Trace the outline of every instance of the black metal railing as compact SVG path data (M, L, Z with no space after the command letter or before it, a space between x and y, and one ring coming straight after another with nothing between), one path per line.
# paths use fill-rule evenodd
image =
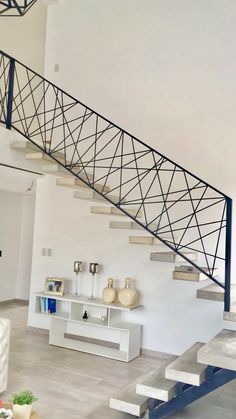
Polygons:
M225 312L230 310L230 278L232 202L230 198L209 184L125 131L18 61L0 51L0 120L9 129L13 128L73 174L139 224L151 234L225 290ZM215 268L224 264L224 283L215 278ZM199 261L191 261L193 252L199 254Z
M1 1L0 2L0 16L9 17L20 16L24 16L29 9L35 4L37 0L3 0Z

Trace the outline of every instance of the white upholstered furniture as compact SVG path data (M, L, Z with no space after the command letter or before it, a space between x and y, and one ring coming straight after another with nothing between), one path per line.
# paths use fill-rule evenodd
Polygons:
M7 387L8 373L8 364L9 354L10 332L10 321L7 319L0 318L0 393L4 392L5 391Z

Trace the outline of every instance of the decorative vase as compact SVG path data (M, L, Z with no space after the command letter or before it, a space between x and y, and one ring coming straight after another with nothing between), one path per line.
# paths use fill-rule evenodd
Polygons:
M127 277L126 279L125 277L125 287L119 290L118 295L118 299L121 304L127 307L134 305L137 300L138 296L137 290L135 288L131 288L131 282L132 282L131 278Z
M107 282L108 284L109 285L105 288L104 288L102 296L105 303L111 303L115 302L117 296L117 292L116 291L113 287L114 282L113 278L108 278Z
M13 404L13 408L14 418L17 419L30 419L31 412L32 408L32 405L26 405L28 404L23 405Z

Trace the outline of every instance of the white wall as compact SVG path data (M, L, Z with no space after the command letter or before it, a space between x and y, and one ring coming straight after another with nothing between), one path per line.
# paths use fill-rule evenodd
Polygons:
M234 0L201 0L197 1L181 0L99 0L63 0L62 4L51 6L48 13L45 72L47 76L83 102L138 137L227 193L235 196L235 186L236 170L234 153L235 147L235 107L236 89L234 78L236 67L236 47L235 43L236 29L234 22L236 15L236 4ZM56 62L60 67L59 73L53 73Z
M41 1L37 1L36 3L24 17L6 18L1 18L0 32L1 46L1 50L16 58L36 71L43 73L45 49L46 23L47 13L47 7Z
M79 99L113 121L226 193L236 197L235 134L235 89L234 76L236 64L235 45L236 28L234 22L236 15L236 3L231 0L223 8L221 1L207 0L195 2L168 0L99 0L64 0L62 4L54 5L49 9L47 29L45 73L47 77ZM222 304L214 302L195 300L196 285L171 280L172 265L148 262L150 249L127 246L128 233L108 230L108 219L89 215L89 204L72 200L72 192L55 187L53 179L40 180L36 203L36 213L31 292L42 290L45 277L49 275L58 275L71 278L74 259L81 259L88 262L95 258L105 266L98 279L101 291L107 276L112 275L119 281L128 274L135 278L144 306L143 310L132 313L130 318L144 325L142 346L146 348L179 353L196 341L207 340L222 328ZM39 315L33 314L34 302L32 297L29 324L47 328L47 324ZM54 257L45 259L41 254L41 247L52 247ZM59 73L54 72L54 65L59 63ZM83 275L85 287L87 276Z
M21 219L19 224L20 228L19 255L19 259L17 272L16 293L16 298L29 300L30 286L31 273L32 257L33 243L34 221L35 199L35 195L22 195L22 214Z
M34 196L25 196L16 192L0 190L0 248L2 251L2 256L0 259L0 301L8 300L18 298L27 300L29 297L29 289L31 269L31 262L34 210Z

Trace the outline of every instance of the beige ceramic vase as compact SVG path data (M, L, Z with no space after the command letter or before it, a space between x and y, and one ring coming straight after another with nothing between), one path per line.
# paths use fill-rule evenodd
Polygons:
M102 296L105 303L111 303L115 302L115 301L117 297L117 293L115 289L116 288L113 288L114 281L113 278L108 278L107 282L108 284L109 285L105 288L104 288Z
M132 282L131 278L127 277L126 279L125 277L125 287L119 290L118 295L118 299L121 304L127 307L133 306L136 302L138 298L138 294L136 289L131 287L131 282Z

